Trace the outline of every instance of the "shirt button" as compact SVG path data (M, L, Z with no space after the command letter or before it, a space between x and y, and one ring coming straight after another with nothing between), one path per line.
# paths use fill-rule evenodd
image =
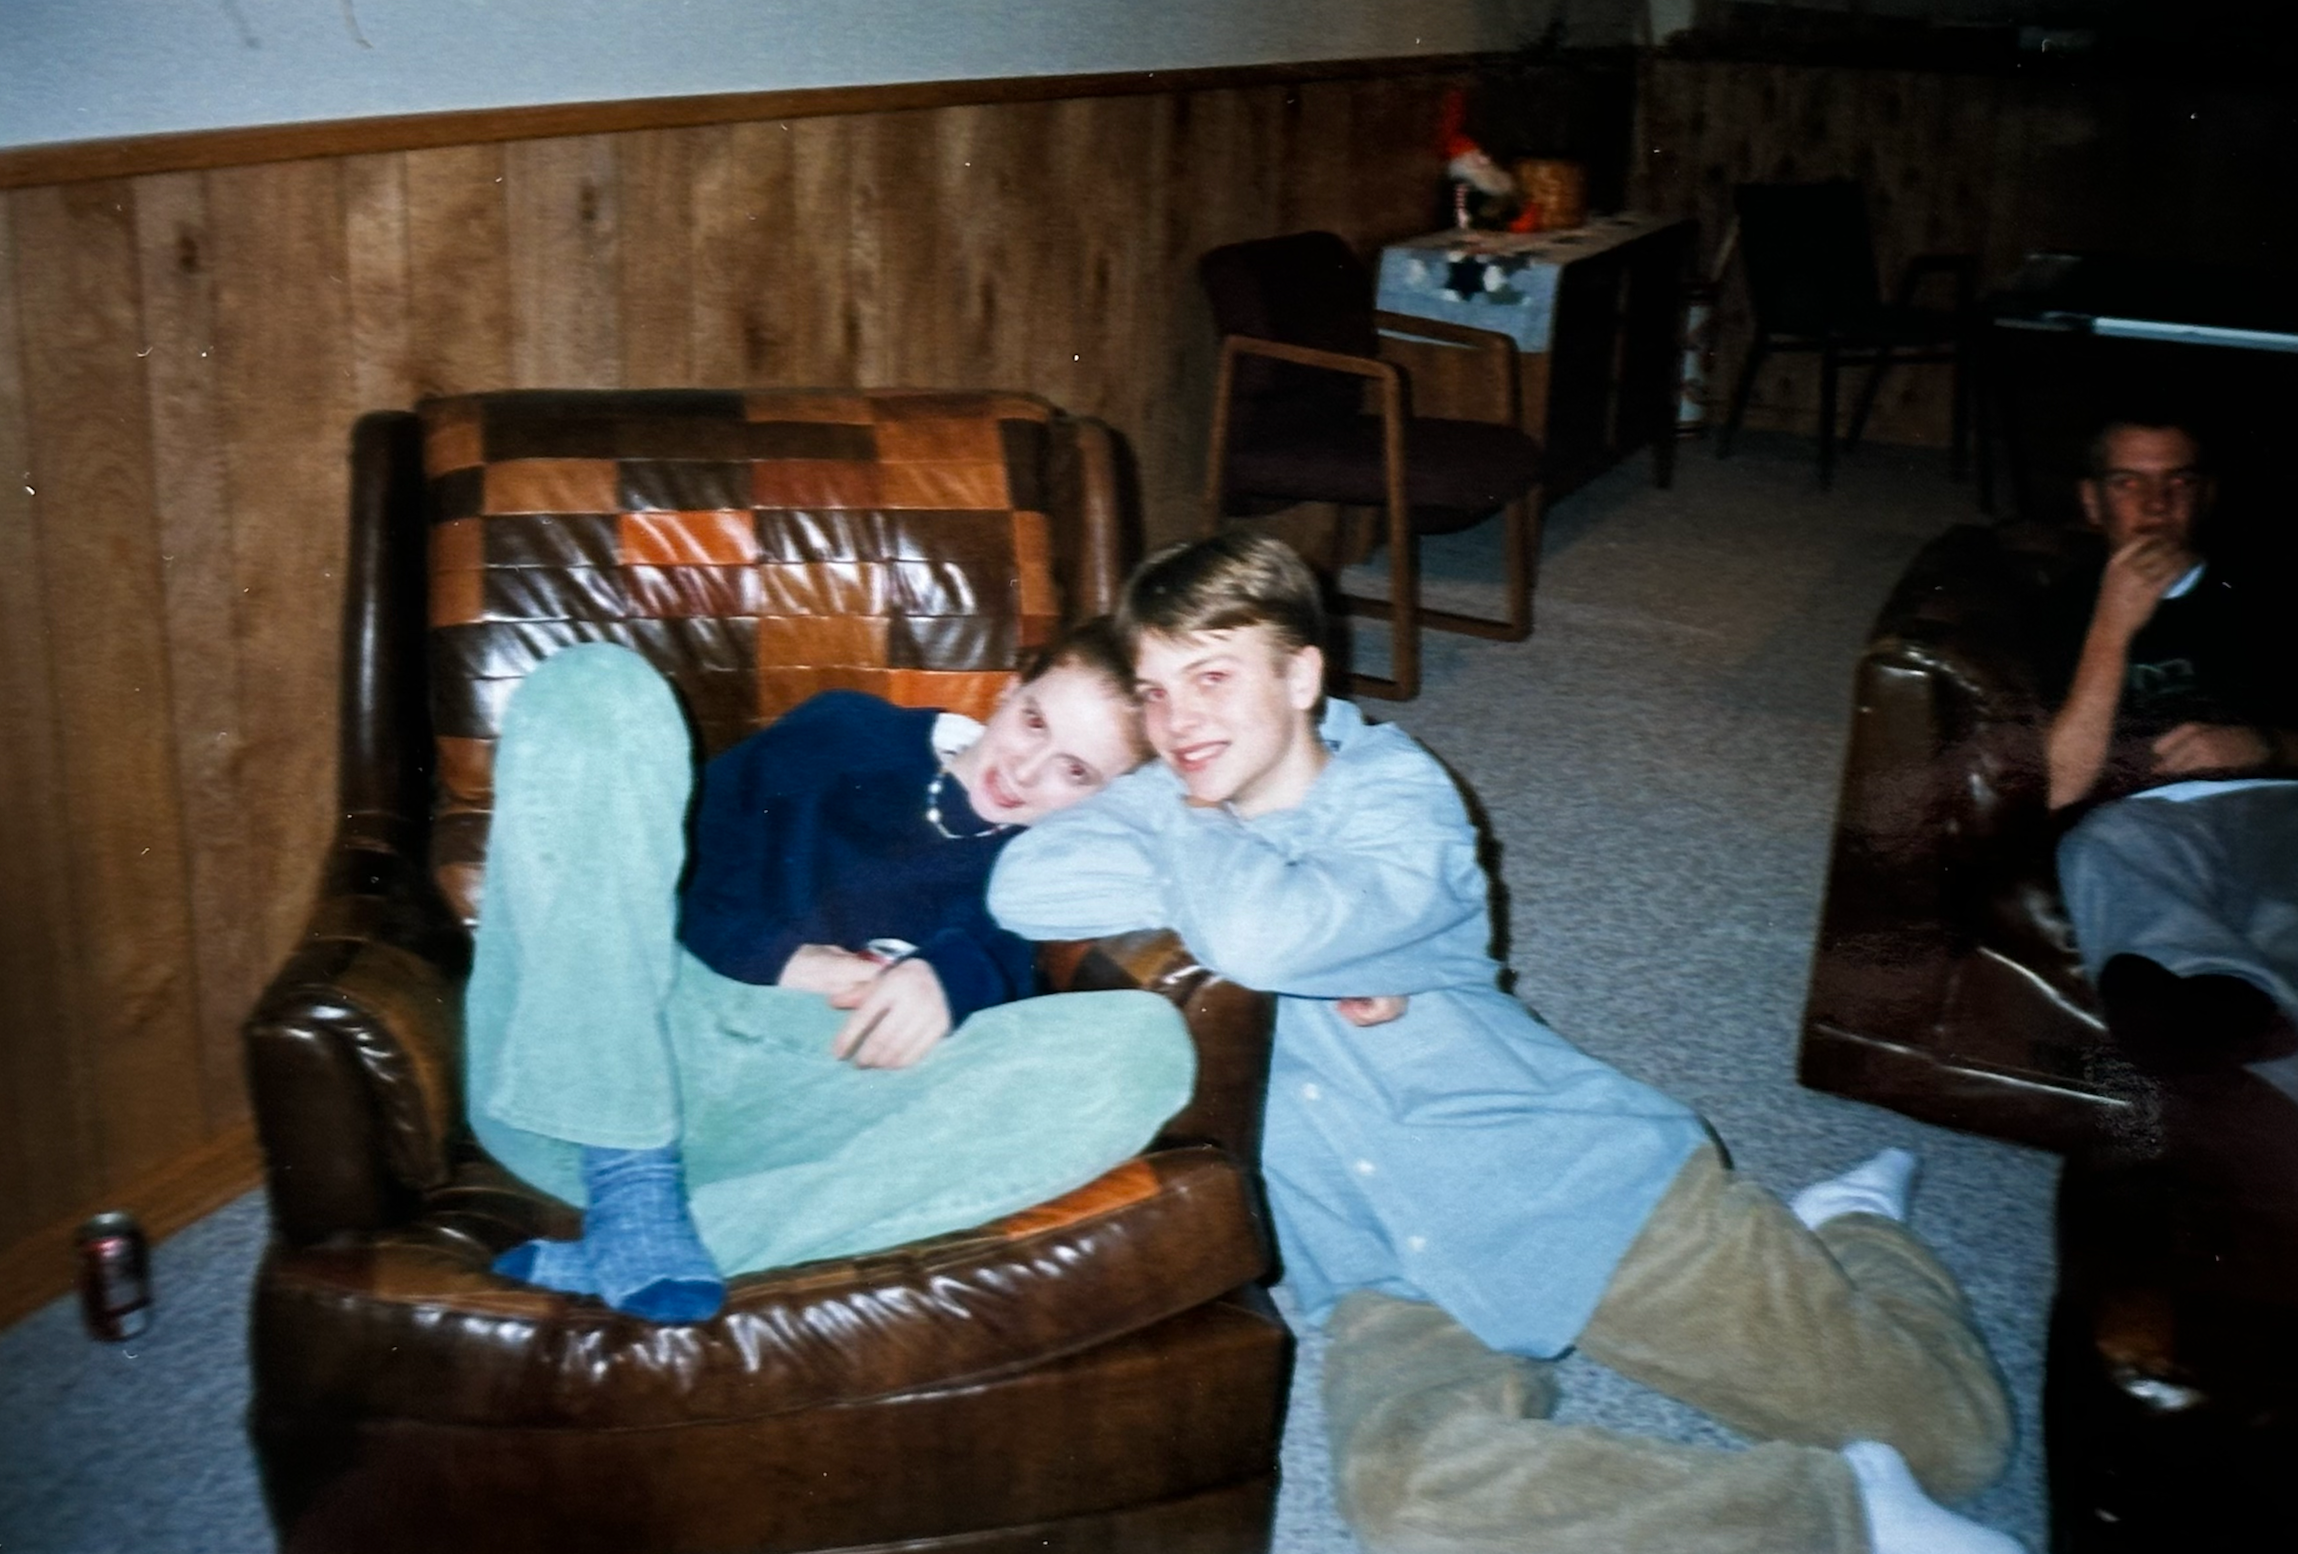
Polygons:
M1321 1099L1321 1089L1316 1083L1304 1083L1301 1088L1301 1093L1304 1098L1313 1101Z
M1425 1236L1414 1235L1407 1238L1407 1246L1410 1251L1417 1252L1425 1250L1427 1243Z
M1375 1173L1376 1167L1372 1161L1364 1159L1360 1159L1355 1162L1354 1168L1360 1175L1369 1176Z

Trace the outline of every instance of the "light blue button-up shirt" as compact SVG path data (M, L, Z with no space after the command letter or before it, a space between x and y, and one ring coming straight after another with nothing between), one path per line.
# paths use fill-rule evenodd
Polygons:
M1320 731L1335 755L1299 806L1248 820L1187 804L1179 778L1160 764L1126 775L1087 803L1048 817L1011 842L992 876L989 905L1002 926L1031 939L1092 937L1150 927L1173 927L1203 963L1237 983L1279 994L1262 1159L1287 1275L1314 1317L1354 1287L1435 1301L1491 1347L1546 1358L1572 1345L1625 1251L1678 1170L1707 1134L1689 1109L1574 1048L1499 989L1476 837L1456 788L1436 760L1398 728L1367 725L1352 705L1333 700ZM1395 1022L1360 1030L1338 1016L1338 998L1409 994L1409 1010Z

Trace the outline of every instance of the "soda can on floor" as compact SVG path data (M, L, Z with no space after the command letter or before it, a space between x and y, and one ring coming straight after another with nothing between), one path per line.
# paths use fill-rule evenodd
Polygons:
M92 1336L107 1341L121 1341L140 1336L149 1326L151 1301L148 1246L144 1233L132 1215L114 1211L91 1218L78 1231L79 1284L84 1322Z

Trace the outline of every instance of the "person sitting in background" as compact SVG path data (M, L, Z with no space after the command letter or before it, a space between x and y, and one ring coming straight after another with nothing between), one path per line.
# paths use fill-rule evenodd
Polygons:
M530 1184L586 1210L580 1239L527 1241L497 1259L496 1271L658 1321L704 1320L722 1306L725 1275L883 1247L984 1222L1078 1187L1139 1150L1189 1097L1196 1059L1180 1016L1164 998L1132 991L1033 998L1033 950L987 917L982 895L993 860L1021 829L1092 794L1145 757L1129 675L1104 622L1055 643L983 724L846 691L820 694L709 763L687 845L692 740L671 689L639 655L606 643L565 648L535 669L509 701L498 747L485 895L466 1000L466 1087L475 1135L496 1159Z
M2290 617L2291 582L2204 552L2199 543L2215 492L2195 436L2172 420L2119 419L2099 431L2079 493L2086 520L2106 542L2100 562L2065 581L2045 619L2045 656L2058 667L2043 692L2055 710L2045 734L2050 806L2077 818L2058 844L2059 875L2078 950L2099 992L2109 1036L2145 1071L2164 1077L2273 1059L2298 1051L2298 637Z

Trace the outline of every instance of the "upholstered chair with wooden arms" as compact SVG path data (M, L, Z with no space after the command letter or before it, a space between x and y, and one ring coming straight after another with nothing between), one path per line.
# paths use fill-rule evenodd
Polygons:
M606 639L637 649L675 685L709 754L818 690L838 686L978 713L1061 616L1105 609L1127 563L1107 430L1018 394L529 391L445 399L364 418L355 430L342 712L341 818L309 934L248 1021L245 1048L268 1169L273 1232L254 1293L252 1433L282 1549L758 1554L800 1550L1247 1554L1267 1548L1290 1339L1259 1287L1271 1268L1254 1166L1271 1005L1205 971L1167 934L1046 947L1040 966L1050 989L1152 988L1180 1005L1201 1053L1197 1093L1151 1149L1070 1196L962 1234L734 1279L725 1313L706 1323L657 1325L491 1274L493 1256L528 1236L575 1234L576 1212L531 1191L483 1156L464 1123L457 1042L471 928L483 907L491 739L520 677L561 645Z
M1409 700L1419 692L1419 633L1423 627L1507 641L1530 634L1541 525L1541 447L1519 428L1517 348L1506 334L1374 309L1374 275L1342 238L1330 232L1305 232L1226 245L1201 257L1200 276L1222 337L1208 461L1206 512L1212 525L1254 503L1326 502L1381 510L1390 579L1387 599L1339 595L1343 610L1391 623L1390 675L1351 674L1349 688L1359 694ZM1417 578L1416 535L1461 530L1501 511L1505 614L1493 619L1423 607ZM1379 354L1382 332L1444 342L1477 353L1487 420L1413 415L1407 375Z

